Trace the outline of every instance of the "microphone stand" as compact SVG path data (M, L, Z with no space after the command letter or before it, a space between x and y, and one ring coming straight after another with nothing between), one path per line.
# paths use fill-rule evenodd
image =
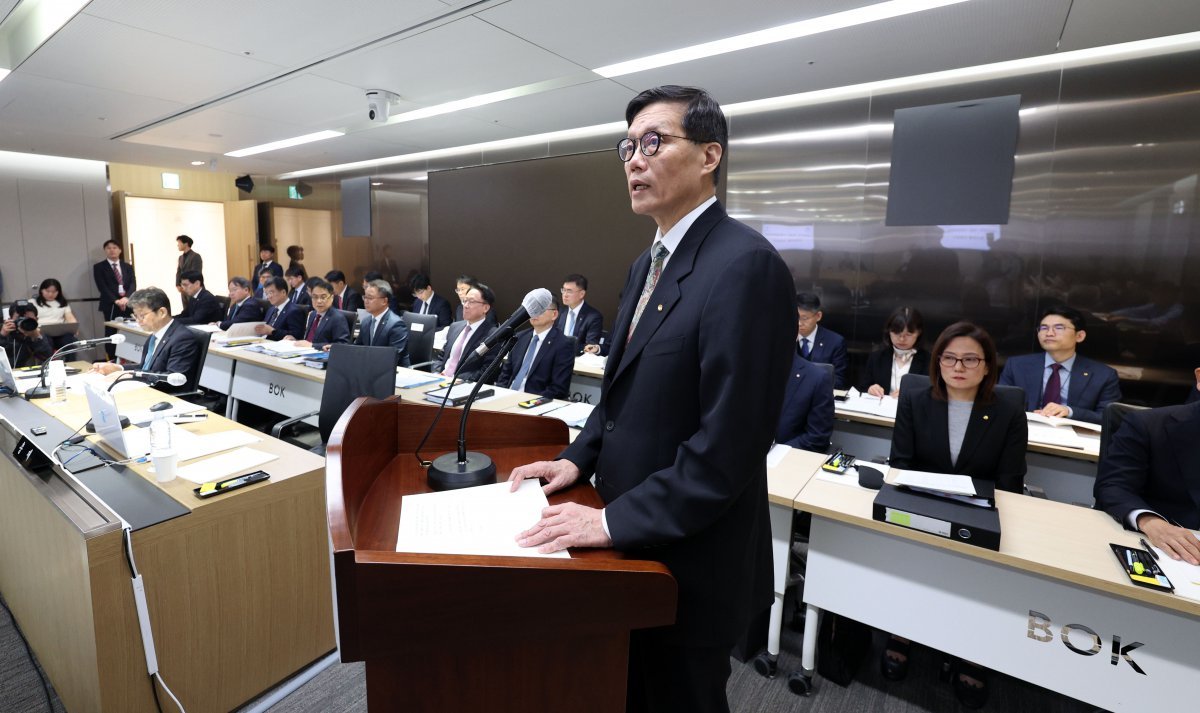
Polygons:
M55 351L41 366L38 385L26 391L25 398L29 400L40 398L47 398L51 395L49 388L46 384L46 378L49 363L57 357L91 349L98 345L97 340L86 340L86 341L67 344Z
M427 479L431 488L438 491L494 484L497 470L493 460L484 453L466 451L466 426L471 407L482 385L494 378L503 360L515 345L517 338L515 334L510 334L501 348L499 353L480 375L463 407L457 444L457 452L444 454L434 459L428 470Z

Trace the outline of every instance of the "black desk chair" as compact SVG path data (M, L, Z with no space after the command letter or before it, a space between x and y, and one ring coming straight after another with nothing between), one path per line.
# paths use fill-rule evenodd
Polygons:
M835 368L833 364L829 363L824 363L810 362L815 366L819 367L829 375L832 384L835 378Z
M329 355L324 386L319 410L278 422L272 427L271 435L323 455L331 432L341 415L356 398L363 396L384 399L395 394L395 377L396 351L390 347L371 347L348 344L332 344ZM310 442L297 436L290 437L282 435L284 431L313 416L318 416L319 445L311 446Z
M411 369L428 370L434 362L433 357L433 346L437 328L437 316L433 314L420 314L405 310L401 315L408 329L407 349L411 363Z
M356 331L358 324L358 315L357 311L340 310L336 310L345 317L347 321L350 335L352 341L358 337Z
M181 392L173 392L173 395L191 403L204 406L208 410L221 413L220 405L224 398L223 395L210 393L199 385L199 378L203 371L209 349L211 334L194 326L189 326L188 331L197 344L198 350L198 357L192 369L186 374L187 380Z
M994 390L996 397L1012 404L1019 410L1024 412L1025 397L1023 388L1003 385L995 385ZM909 373L901 378L901 393L910 388L916 390L932 388L929 375Z
M230 304L230 298L226 295L213 295L221 308L222 319L224 319L228 312Z
M1113 435L1122 424L1129 413L1140 410L1144 411L1145 407L1115 402L1107 405L1103 411L1101 425L1101 438L1099 448L1099 461L1104 461L1112 439Z

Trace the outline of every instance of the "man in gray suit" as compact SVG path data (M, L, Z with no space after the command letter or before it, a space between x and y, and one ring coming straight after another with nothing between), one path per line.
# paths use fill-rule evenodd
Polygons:
M397 366L409 367L411 362L406 348L408 335L407 327L403 319L389 308L393 293L390 284L381 279L369 281L363 295L364 307L371 315L362 321L356 344L367 346L391 346L396 350Z

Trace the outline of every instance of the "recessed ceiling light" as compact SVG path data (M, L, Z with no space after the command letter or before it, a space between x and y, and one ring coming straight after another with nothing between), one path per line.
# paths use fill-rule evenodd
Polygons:
M596 68L591 71L607 78L619 76L741 50L808 36L960 3L968 0L891 0L875 4L748 33Z
M370 186L381 186L384 184L381 182L371 182Z
M195 166L201 166L206 165L207 162L203 161L192 161L191 160L190 165Z
M225 156L236 157L244 157L327 139L342 136L345 132L327 130L250 147L226 153Z

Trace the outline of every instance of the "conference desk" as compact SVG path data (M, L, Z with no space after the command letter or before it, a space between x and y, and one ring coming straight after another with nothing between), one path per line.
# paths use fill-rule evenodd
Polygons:
M837 613L1111 711L1172 711L1193 708L1195 683L1200 677L1200 602L1131 585L1109 547L1110 542L1138 547L1138 536L1121 528L1103 512L1006 492L996 492L1003 535L998 553L871 519L874 492L852 483L830 482L814 473L803 475L812 459L792 459L800 470L775 483L781 501L798 484L792 507L813 514L803 597L807 606L802 661L806 681L811 684L820 611Z
M123 523L130 523L133 554L145 587L158 664L164 680L190 713L232 710L335 649L324 499L323 458L262 435L251 447L277 457L261 467L272 475L269 481L201 501L191 492L196 485L180 478L158 485L144 463L106 466L73 475L58 466L31 472L10 456L15 442L37 425L47 426L47 436L31 437L48 452L90 418L84 395L73 389L66 403L0 399L0 492L0 588L68 711L155 711L155 707L123 544ZM173 397L150 388L114 392L120 411L130 412ZM206 421L181 427L199 433L249 429L212 414Z
M1093 433L1083 434L1088 443L1084 448L1077 449L1029 442L1026 460L1027 464L1026 485L1042 490L1049 499L1061 502L1079 504L1089 507L1095 502L1092 493L1095 479L1099 448L1099 435ZM847 410L836 401L833 440L835 446L863 461L885 462L890 454L894 418Z

